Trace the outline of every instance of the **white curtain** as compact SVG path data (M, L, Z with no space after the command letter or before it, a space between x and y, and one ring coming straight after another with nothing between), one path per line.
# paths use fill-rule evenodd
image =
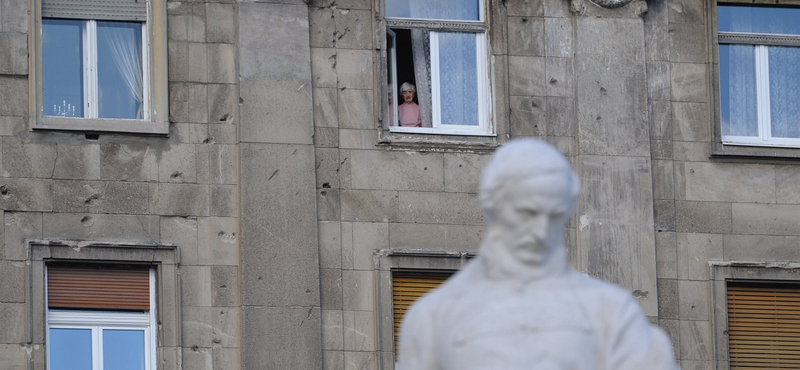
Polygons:
M430 47L430 31L424 30L411 30L412 50L417 94L422 120L422 127L432 127L432 119L431 70Z
M769 47L770 92L771 136L785 138L800 138L800 91L800 76L798 76L797 69L800 64L800 48L780 47Z
M758 136L758 126L755 69L755 47L748 45L729 45L729 68L727 76L729 95L727 116L728 122L723 122L723 134L737 136Z
M121 27L112 26L103 28L107 34L107 45L117 68L121 75L129 92L136 102L136 119L143 119L143 102L144 98L143 89L143 71L141 49L141 42L138 42L141 31L141 26L137 27ZM139 35L135 34L137 31Z
M465 125L478 126L478 89L475 33L460 33L444 32L438 33L439 49L439 81L441 109L441 125Z

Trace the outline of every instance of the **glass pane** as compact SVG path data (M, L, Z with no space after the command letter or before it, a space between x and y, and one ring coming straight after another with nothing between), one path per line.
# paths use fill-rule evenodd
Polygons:
M91 329L56 329L54 328L49 330L49 340L50 370L92 370Z
M770 96L771 130L771 137L800 138L800 92L800 74L798 74L798 66L800 66L800 48L780 47L772 47L768 48L769 56Z
M145 343L143 330L119 330L105 329L103 332L103 366L104 370L145 370Z
M428 19L459 20L480 20L479 0L437 0L433 1L427 0L386 0L386 17Z
M438 33L439 45L439 70L441 113L441 125L478 125L478 88L476 50L476 34L468 33Z
M117 118L142 119L143 97L142 35L142 24L133 22L103 22L97 21L97 27L98 101L99 118Z
M725 32L763 33L786 34L800 34L800 8L760 7L725 5L718 5L718 31Z
M79 20L42 19L42 55L43 115L48 116L83 117L83 108L84 104L83 95L83 64L82 59L84 22Z
M755 71L755 47L748 45L719 45L719 53L721 121L721 127L723 136L731 135L736 136L758 136L757 109Z

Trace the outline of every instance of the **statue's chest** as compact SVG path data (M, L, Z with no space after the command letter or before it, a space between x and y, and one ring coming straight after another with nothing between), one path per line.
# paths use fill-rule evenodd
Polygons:
M439 358L457 359L453 363L439 365L444 369L505 369L509 370L526 369L594 369L597 340L594 326L582 307L572 295L555 292L544 292L533 294L505 294L494 292L485 296L479 301L464 301L462 307L453 307L452 314L447 317L442 332L438 334L440 351L449 352Z

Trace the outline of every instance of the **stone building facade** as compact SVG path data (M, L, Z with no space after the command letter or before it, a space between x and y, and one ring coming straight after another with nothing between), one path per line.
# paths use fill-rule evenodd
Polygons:
M652 321L668 331L683 369L728 369L726 279L780 281L797 279L800 244L800 188L799 145L768 146L726 142L720 107L720 58L717 22L718 4L712 0L591 1L577 0L475 0L477 19L409 21L386 13L400 0L221 0L195 1L148 0L144 27L144 118L123 121L59 117L48 108L47 39L42 40L43 19L51 18L48 0L3 0L0 4L0 198L4 222L0 232L0 368L45 369L48 363L46 268L57 263L145 265L155 271L152 367L160 369L394 369L392 282L395 271L454 270L476 253L484 228L475 197L480 170L495 147L512 138L537 137L552 143L567 156L582 179L583 192L568 231L571 266L629 289ZM475 41L480 131L433 128L403 130L390 125L394 105L384 98L399 87L391 65L398 63L386 28L397 31L398 44L406 29L463 33ZM786 45L800 45L786 36Z

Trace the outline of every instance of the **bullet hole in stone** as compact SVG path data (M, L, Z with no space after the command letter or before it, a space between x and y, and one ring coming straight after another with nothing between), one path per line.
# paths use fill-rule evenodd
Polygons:
M202 143L206 143L206 144L210 142L211 140L211 138L205 138L202 142Z
M460 163L458 167L461 168L462 166Z
M424 167L424 170L427 170L427 167Z
M327 182L326 182L322 184L322 187L325 188L331 188L331 185Z
M264 279L260 276L259 275L258 280L262 280Z
M312 291L310 289L306 289L306 293L310 293Z
M531 101L531 107L534 108L538 108L538 105L534 102L536 101Z
M99 138L99 134L85 134L85 138L88 140L98 140Z
M522 18L522 23L527 23L528 19L527 21L527 18Z
M244 103L244 100L241 96L239 99L239 103Z
M219 231L218 234L219 238L220 237L225 235L225 232L223 231Z
M4 196L8 194L8 190L6 186L5 185L1 185L3 186L0 186L0 195L2 195Z
M227 286L225 285L221 285L220 288L227 288Z
M178 171L174 171L170 176L171 179L176 179L182 177L182 172Z
M212 343L217 344L221 344L222 342L222 340L217 338L213 338L215 339L212 339Z
M84 216L81 220L80 222L83 224L87 224L91 222L92 221L92 217L90 216Z
M558 84L556 83L558 82L557 79L553 78L551 78L549 82L552 85Z
M604 87L600 87L600 90L601 94L606 95L607 91Z
M596 120L599 120L597 121L602 120L602 117L601 116L597 116Z
M220 311L220 314L223 315L226 313L224 311Z
M196 344L195 346L192 346L191 349L193 352L199 352L199 348Z
M689 173L690 172L692 174L696 173L695 172L695 170L694 169L690 169Z
M221 122L227 121L230 117L230 114L226 113L218 120Z
M324 196L328 193L327 192L323 190L323 191L320 192L320 195Z
M695 307L695 305L692 305L691 308L694 309Z
M100 195L98 194L94 194L92 195L86 199L84 203L87 205L93 204L92 203L93 201L100 198Z

